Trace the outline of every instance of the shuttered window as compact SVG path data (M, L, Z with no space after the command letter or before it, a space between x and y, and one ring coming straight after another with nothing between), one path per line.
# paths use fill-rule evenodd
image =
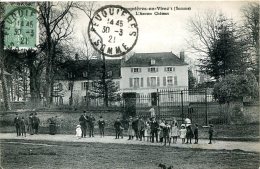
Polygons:
M148 72L149 72L153 73L158 72L158 68L154 67L150 67L149 69L148 67Z
M161 78L157 77L157 85L159 88L160 84L160 79Z
M163 77L163 86L166 86L166 77Z
M129 86L132 87L133 86L133 82L132 78L129 78Z
M177 76L174 76L174 85L178 85L177 80Z
M150 79L151 78L147 77L147 86L150 87Z
M143 87L143 78L141 78L141 87Z

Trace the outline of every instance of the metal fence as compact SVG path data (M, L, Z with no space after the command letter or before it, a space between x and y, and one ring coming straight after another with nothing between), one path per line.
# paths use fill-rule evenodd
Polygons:
M179 122L183 122L185 118L189 118L195 123L202 125L208 125L211 119L219 119L221 116L218 110L218 104L215 102L211 93L208 89L196 90L191 90L185 89L187 90L157 90L157 92L152 93L148 94L144 94L130 93L123 95L125 116L141 116L146 118L151 116L149 111L152 107L155 109L157 118L169 120L175 117Z

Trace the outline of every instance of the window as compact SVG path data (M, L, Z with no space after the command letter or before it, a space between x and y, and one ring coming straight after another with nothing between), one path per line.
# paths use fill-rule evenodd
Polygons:
M87 77L87 72L85 70L83 73L83 77Z
M172 86L173 84L173 77L172 76L168 76L167 79L167 84L168 86Z
M151 73L158 72L158 68L154 67L150 67L152 68L148 68L148 72L153 72Z
M73 78L73 73L71 72L69 73L68 74L68 78Z
M141 68L131 68L131 72L136 73L140 73L141 72Z
M88 82L82 82L81 85L81 90L86 90L87 88Z
M171 72L175 71L175 67L165 67L165 71L167 72Z
M139 88L139 78L134 78L134 80L133 78L134 82L133 85L134 83L133 87L138 88Z
M160 85L160 81L159 77L148 77L147 80L147 86L150 87L148 86L153 87L159 87Z
M153 59L151 59L151 65L155 65L155 60Z
M170 86L177 85L177 76L172 77L174 76L166 76L168 77L163 77L163 86Z
M130 86L129 84L130 87L138 88L143 87L143 78L129 78L129 82Z
M59 91L63 90L63 86L60 82L58 85L58 90L61 90Z

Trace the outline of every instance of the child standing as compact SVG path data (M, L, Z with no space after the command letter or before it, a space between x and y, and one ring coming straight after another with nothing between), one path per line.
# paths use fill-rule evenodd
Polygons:
M21 134L23 137L23 134L26 138L26 125L24 117L22 117L20 125L21 125Z
M163 128L166 127L165 122L164 120L158 120L160 121L159 126L159 133L158 131L159 139L160 143L163 143Z
M166 121L165 123L165 127L163 127L163 132L164 146L166 146L166 143L169 142L169 136L170 130L170 126ZM170 143L169 144L170 146Z
M101 115L100 118L98 122L99 128L100 133L101 137L104 137L104 133L105 121Z
M195 140L194 144L198 144L198 124L195 124L194 134Z
M119 139L120 133L122 126L121 121L120 123L120 118L117 118L114 124L114 126L116 134L116 138L114 139Z
M170 138L169 145L171 143L171 139L172 139L173 139L173 143L176 144L177 142L178 132L179 132L178 128L177 124L178 126L177 121L174 120L172 123L170 133L171 138Z
M150 141L151 141L151 136L150 138L151 130L150 125L148 119L145 124L145 137L147 138L147 142Z
M81 138L82 134L81 126L79 125L77 125L76 128L76 136L79 140Z
M185 142L186 134L187 131L184 124L181 125L180 133L180 137L182 140L182 144L186 143Z
M209 128L209 132L208 130L209 136L209 143L207 144L212 144L213 134L214 130L213 129L213 125L211 124Z

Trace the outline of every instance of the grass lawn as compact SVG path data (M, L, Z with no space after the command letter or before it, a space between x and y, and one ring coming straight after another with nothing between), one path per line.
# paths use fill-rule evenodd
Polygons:
M20 141L16 143L17 141L6 140L1 142L1 166L5 169L17 168L22 169L26 169L30 168L37 169L56 169L87 168L85 169L94 168L137 168L156 169L160 163L165 164L168 168L171 164L174 169L209 169L207 168L216 169L249 169L258 168L260 163L259 154L250 152L238 151L214 150L190 149L157 146L137 145L110 144L94 143L75 143L53 142L46 142L34 141L28 142Z

